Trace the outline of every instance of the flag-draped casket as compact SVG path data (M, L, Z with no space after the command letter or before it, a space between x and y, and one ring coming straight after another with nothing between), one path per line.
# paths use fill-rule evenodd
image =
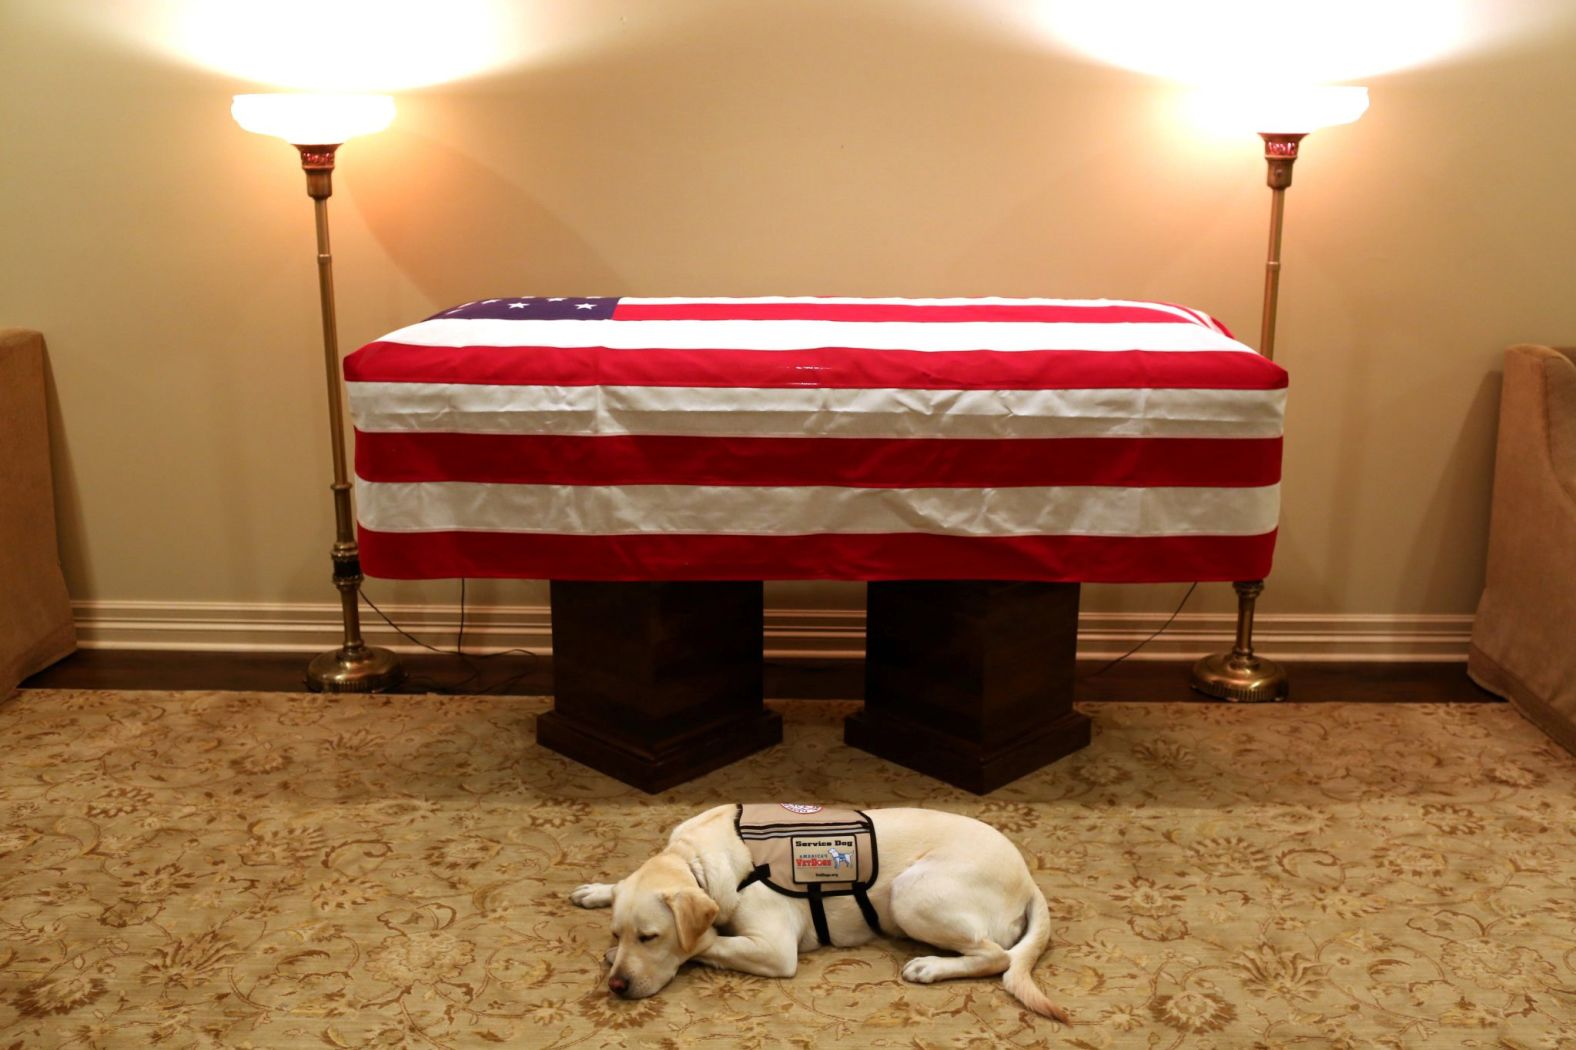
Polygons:
M388 578L493 577L605 580L796 579L989 579L1127 582L1255 579L1268 574L1276 534L1286 373L1198 311L1166 304L1112 300L763 298L757 299L523 298L470 302L378 339L345 358L347 392L355 430L355 485L363 566L369 575Z

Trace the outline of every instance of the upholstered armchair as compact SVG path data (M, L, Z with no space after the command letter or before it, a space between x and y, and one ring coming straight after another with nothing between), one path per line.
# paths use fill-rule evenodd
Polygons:
M10 695L18 681L71 653L76 645L71 607L59 560L45 400L43 341L39 332L0 328L0 700Z
M1477 612L1467 670L1477 684L1510 700L1526 717L1576 754L1576 363L1569 352L1521 344L1506 351L1492 506L1486 584Z

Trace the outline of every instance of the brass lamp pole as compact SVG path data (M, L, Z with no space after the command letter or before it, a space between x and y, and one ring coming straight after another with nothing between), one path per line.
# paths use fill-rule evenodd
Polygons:
M339 648L316 656L306 670L306 685L315 692L378 692L391 688L403 678L403 670L392 651L366 645L361 634L358 591L362 582L343 429L343 397L327 211L337 148L351 135L380 130L393 118L393 100L384 96L237 95L232 113L243 128L284 138L298 148L315 214L318 277L333 468L333 495L337 533L332 548L333 580L341 599L343 641Z
M1283 113L1269 119L1281 121L1280 126L1302 126L1307 130L1280 132L1261 132L1267 169L1266 182L1272 192L1268 251L1266 263L1260 353L1273 361L1285 192L1292 182L1292 167L1298 156L1300 141L1314 128L1353 121L1367 109L1366 88L1321 88L1302 93L1294 101L1295 118ZM1233 582L1238 601L1235 642L1232 650L1203 657L1192 667L1191 682L1193 689L1215 698L1232 702L1264 702L1285 700L1289 693L1289 678L1283 666L1254 652L1252 634L1256 603L1265 586L1263 579Z

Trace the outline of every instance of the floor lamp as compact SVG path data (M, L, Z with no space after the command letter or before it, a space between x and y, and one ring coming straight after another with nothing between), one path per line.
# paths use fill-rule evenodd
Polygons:
M336 149L352 136L374 133L388 126L394 115L394 101L386 95L249 94L235 96L231 115L244 130L280 137L298 148L315 212L320 301L334 477L332 486L337 536L332 548L333 578L342 602L343 645L311 660L306 673L306 686L315 691L362 693L383 691L396 685L404 675L397 658L390 650L367 646L361 636L358 593L362 581L347 468L343 420L343 397L327 214Z
M1315 129L1356 121L1369 106L1366 87L1320 87L1278 96L1246 92L1217 100L1252 121L1250 127L1282 129L1258 132L1264 143L1268 185L1272 192L1268 255L1266 263L1260 353L1273 360L1285 189L1291 184L1293 163L1297 160L1301 140ZM1203 657L1192 668L1191 684L1194 689L1215 698L1235 702L1262 702L1286 699L1290 682L1283 667L1253 651L1252 631L1256 602L1264 587L1263 579L1233 583L1238 599L1235 643L1232 650ZM1243 100L1251 98L1252 113L1243 112Z

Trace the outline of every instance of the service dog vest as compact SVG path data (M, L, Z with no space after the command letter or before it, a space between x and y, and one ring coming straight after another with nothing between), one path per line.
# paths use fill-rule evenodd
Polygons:
M808 900L818 941L824 946L831 943L823 902L826 897L852 896L871 930L882 933L877 915L866 894L878 875L877 842L871 819L859 810L784 803L739 805L735 820L736 831L750 852L755 867L738 886L739 890L759 881L780 894Z

